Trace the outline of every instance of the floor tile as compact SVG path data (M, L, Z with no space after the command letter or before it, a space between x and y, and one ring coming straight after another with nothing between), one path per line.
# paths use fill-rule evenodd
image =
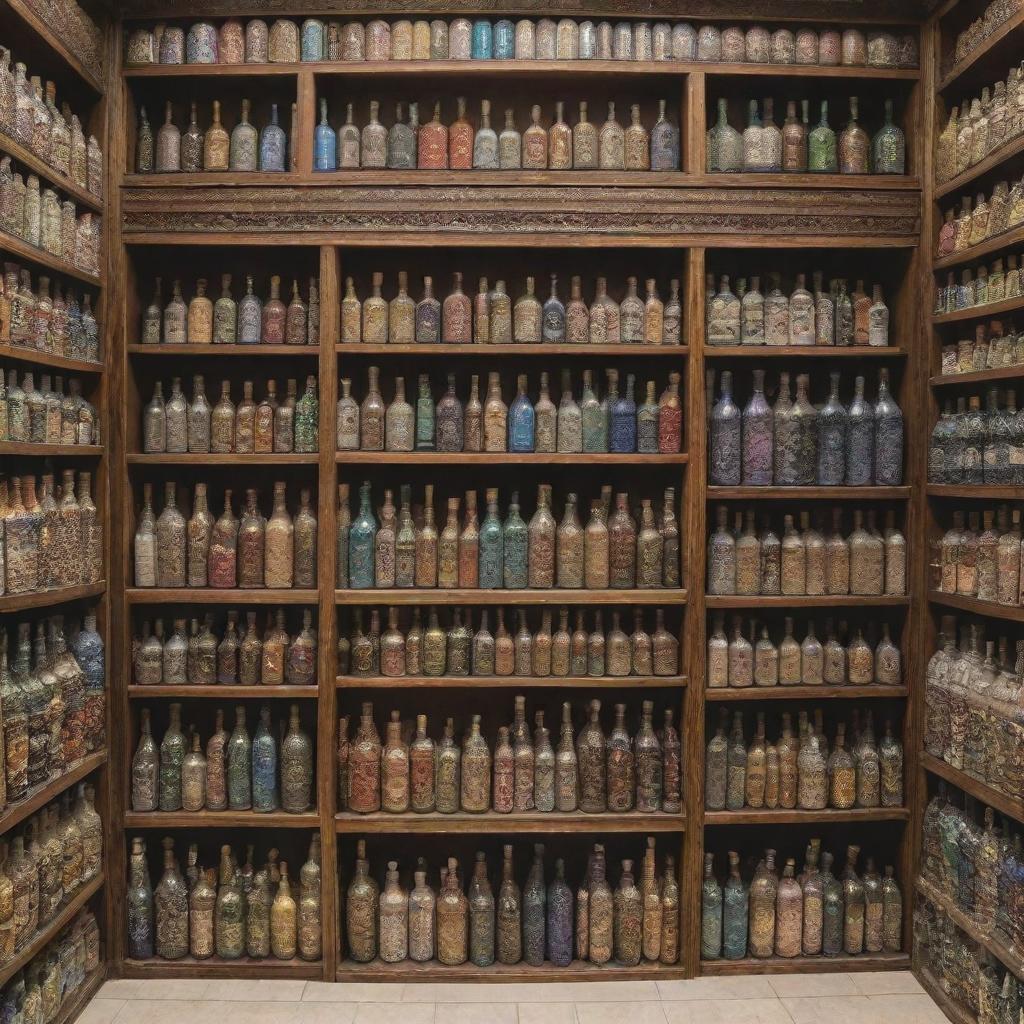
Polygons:
M353 1003L315 1002L301 1002L290 1008L292 1014L288 1024L352 1024L357 1010L357 1005Z
M860 993L868 996L881 995L906 994L920 995L924 993L924 989L910 971L882 971L850 974Z
M437 1002L436 1007L435 1021L442 1021L446 1024L516 1024L517 1016L516 1005L511 1003L463 1002L449 1003ZM476 987L486 989L492 986L484 984Z
M481 1003L512 1004L528 999L531 986L527 984L503 983L483 983L479 984L448 982L407 984L402 997L403 1001L412 1002L431 1001L437 1004L444 1003Z
M870 999L860 996L841 995L828 997L785 997L780 1000L795 1024L863 1024L879 1024L880 1019L877 1015L877 1009L872 1011ZM905 1020L899 1024L909 1024Z
M573 1003L522 1002L517 1005L518 1019L518 1024L575 1024L575 1013Z
M855 996L860 994L853 980L852 974L827 973L827 974L781 975L769 975L769 981L776 995L780 997L827 997L847 995Z
M664 1009L669 1024L792 1024L792 1018L777 997L765 998L714 1000L690 1000L665 1003Z
M354 1024L406 1024L434 1024L435 1008L432 1002L414 1003L410 1002L392 1003L376 1002L378 1003L359 1003L356 1008Z
M113 979L104 982L95 995L93 999L132 999L136 997L139 983L136 979Z
M297 1002L302 999L307 982L300 980L268 979L227 979L211 983L210 995L220 1001L237 1001Z
M94 998L85 1008L77 1019L75 1024L112 1024L115 1018L128 1001L109 998L99 999Z
M181 1024L186 1021L190 1024L204 1024L209 1019L208 1015L210 1003L199 1000L187 999L177 1000L168 998L157 1000L128 1000L114 1019L114 1024L138 1024L143 1021L147 1024Z
M388 983L354 982L338 983L309 981L306 985L302 998L303 1002L337 1002L346 1003L377 1002L396 1003L402 1000L407 985L400 983ZM423 986L416 1002L431 1001L429 997L423 994L429 987Z
M205 1004L209 1011L200 1024L221 1024L229 1020L234 1024L292 1024L293 1016L297 1011L298 1002L262 1001L222 1001L212 1000ZM186 1024L194 1024L190 1020ZM214 982L214 988L219 984Z
M602 1002L584 1002L576 1003L576 1015L578 1024L622 1024L625 1008L619 1003L612 1000ZM665 1012L660 1002L638 1002L629 1004L628 1015L629 1024L668 1024ZM600 993L604 985L591 986L591 998Z
M733 977L709 977L686 980L657 981L659 992L663 1001L698 1000L772 999L777 996L766 976L737 976Z
M601 981L599 982L582 982L567 986L554 985L550 987L564 987L575 992L576 1004L596 1002L630 1002L639 1003L660 1001L657 983L653 981Z
M137 980L135 991L131 998L150 1001L159 1000L200 1000L216 998L215 992L211 990L211 985L219 984L208 980L179 978L157 979Z
M944 1024L946 1017L929 996L922 994L869 996L869 1014L873 1021L893 1021L902 1024Z

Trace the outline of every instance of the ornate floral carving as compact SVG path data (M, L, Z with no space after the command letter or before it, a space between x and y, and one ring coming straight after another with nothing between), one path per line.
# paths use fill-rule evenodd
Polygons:
M468 187L364 187L313 187L286 189L251 187L223 188L128 188L122 193L123 229L128 234L229 232L291 235L301 233L438 231L456 233L560 233L583 232L613 235L642 232L652 236L748 234L842 237L876 235L916 238L920 230L916 194L866 190L831 193L791 190L669 188L497 187L485 190Z

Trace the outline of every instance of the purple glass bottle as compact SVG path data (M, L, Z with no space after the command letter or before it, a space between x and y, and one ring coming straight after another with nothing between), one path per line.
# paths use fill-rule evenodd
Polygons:
M756 369L753 373L753 393L742 414L742 476L744 485L770 486L773 478L773 413L764 396L764 370Z
M625 394L616 398L611 404L610 411L609 451L615 453L631 453L636 451L637 436L636 419L636 407L634 394L635 384L635 375L628 373Z
M508 452L529 453L534 451L535 443L535 412L527 392L527 376L522 374L518 376L518 392L508 411Z

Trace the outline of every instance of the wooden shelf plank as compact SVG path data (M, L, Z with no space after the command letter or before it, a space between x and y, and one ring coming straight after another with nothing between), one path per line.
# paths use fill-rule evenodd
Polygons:
M461 344L449 343L427 344L368 344L351 342L335 344L335 350L338 355L399 356L415 355L478 356L487 359L496 356L576 356L597 358L625 355L644 358L651 356L685 358L689 356L689 347L685 345L625 344L485 344L475 343Z
M610 812L587 814L580 812L520 812L505 814L490 812L478 814L460 812L451 814L429 813L390 813L381 811L368 814L343 813L335 815L336 831L346 834L426 834L437 835L460 834L523 834L618 833L683 832L686 826L684 814L628 812L622 814Z
M513 675L509 676L396 676L339 676L336 680L337 687L345 689L391 689L401 688L424 689L499 688L510 687L521 688L592 689L660 689L685 687L688 681L686 676L567 677L555 676L542 677ZM136 687L133 689L150 689L150 687Z
M65 903L59 913L37 932L27 944L10 960L0 967L0 986L4 985L39 952L50 943L104 885L105 875L101 872L78 888L71 900Z
M956 608L979 615L1011 621L1024 622L1024 606L1010 605L1004 605L994 602L985 601L964 595L943 593L938 591L929 591L929 599L932 603L948 607Z
M988 932L981 928L975 920L961 910L936 886L927 877L919 876L915 884L917 890L928 900L936 906L975 942L983 947L1018 977L1024 977L1024 958L1012 949L997 932Z
M0 834L5 834L22 821L75 785L107 762L107 751L103 750L88 755L75 764L65 768L57 778L35 788L19 801L7 805L0 816Z
M799 486L794 487L754 486L722 486L712 485L707 487L708 499L781 500L816 500L820 499L839 500L902 500L910 497L912 489L908 486Z
M182 978L242 979L285 978L321 980L323 976L323 966L321 961L308 962L297 959L284 961L271 958L257 959L243 957L236 960L224 960L218 957L198 960L190 956L174 961L160 959L144 960L125 959L121 965L120 976L133 979Z
M994 499L1019 500L1024 499L1024 486L983 484L977 485L966 485L928 484L925 491L929 496L936 497L971 499Z
M595 605L610 604L631 605L664 604L681 605L687 602L686 589L672 588L618 590L586 590L564 589L535 590L525 589L412 589L340 589L335 591L336 603L340 605L571 605Z
M968 774L923 751L920 755L921 767L995 809L1019 822L1024 823L1024 800L1011 797L997 790Z
M126 458L128 465L288 465L292 464L305 465L317 465L319 461L318 453L292 453L263 453L259 454L237 453L129 453Z
M1024 152L1024 135L1019 135L1009 140L992 152L983 160L970 167L955 177L944 183L936 185L933 194L934 200L939 200L950 194L967 190L975 180L1000 167L1003 163Z
M1024 364L962 373L932 376L929 380L929 384L934 387L965 386L992 381L1018 379L1024 376Z
M939 1008L953 1024L977 1024L977 1019L968 1009L957 1002L942 987L938 980L927 967L918 966L915 971L916 977Z
M704 351L705 358L805 358L904 358L907 354L907 350L898 346L811 346L725 345L706 345Z
M203 344L199 343L169 344L127 344L126 349L129 354L153 356L230 356L259 357L284 355L298 357L319 358L319 347L307 345L235 344Z
M97 275L81 270L70 263L28 243L4 231L0 231L0 251L8 252L15 256L68 277L75 279L97 288L101 286L101 278Z
M706 826L813 824L824 827L831 823L844 822L907 821L910 817L910 809L906 807L886 808L825 809L821 810L778 809L731 811L704 811L704 822Z
M78 1019L79 1015L91 1001L96 992L106 979L106 965L102 961L99 967L62 1003L53 1024L71 1024Z
M457 966L444 965L434 961L423 963L408 960L397 963L386 963L376 959L366 964L344 959L338 967L335 981L343 982L391 982L466 981L477 983L500 982L517 982L661 980L681 979L685 977L684 968L680 964L667 965L645 961L634 967L626 967L613 963L601 965L575 960L568 967L557 967L547 962L539 966L531 966L525 963L510 965L495 963L487 967L479 967L468 962Z
M1010 230L1002 233L975 245L934 260L932 269L935 271L944 270L975 261L994 252L1019 246L1024 240L1024 226L1018 226Z
M932 324L939 325L977 319L985 319L1024 308L1024 296L1016 296L995 302L986 303L944 313L932 315ZM1021 139L1024 145L1024 134Z
M0 130L0 151L8 154L17 162L48 183L54 186L79 205L96 212L104 213L103 201L53 168L6 133Z
M610 453L522 453L500 452L466 452L456 453L421 451L408 452L342 451L335 454L338 465L353 464L382 464L405 465L412 464L463 465L625 465L639 467L645 465L685 465L689 457L684 453L666 454Z
M16 612L30 609L47 607L95 597L104 593L106 586L105 582L62 588L23 594L10 594L0 597L0 614Z
M863 607L908 606L910 602L909 597L884 595L878 596L845 595L799 596L774 596L710 595L705 595L705 605L709 608L748 608L829 607Z
M999 77L1003 70L1002 63L1013 63L1013 46L1020 41L1013 38L1017 30L1024 25L1024 11L1019 11L1002 24L982 43L973 50L967 57L955 64L937 81L936 92L941 93L958 83L958 91L969 89L969 82L960 80L966 78L973 82L977 75L984 76L990 63L999 63L1000 69L994 76ZM1006 61L1001 60L1005 49Z
M246 589L234 588L228 589L170 588L139 588L129 587L125 592L128 603L138 605L163 604L256 604L260 605L297 604L317 605L319 591L303 589Z
M801 699L872 699L905 698L909 692L907 686L875 685L853 686L801 685L797 686L705 688L705 702L722 702Z
M167 698L171 697L188 698L212 698L226 701L236 698L301 699L316 698L319 694L318 686L284 685L184 685L146 685L130 684L127 688L129 699Z
M125 812L124 823L126 828L181 828L185 829L206 828L250 828L257 829L280 828L306 829L319 827L319 814L315 811L291 814L283 811L266 812L244 811L204 811L194 812L181 811L171 812Z
M101 96L105 93L102 84L91 70L83 64L76 53L69 49L65 42L50 29L43 17L23 0L8 0L7 5L36 35L83 83L96 94ZM30 73L42 74L42 69L37 68Z
M105 447L98 445L54 444L22 442L0 441L0 455L12 456L65 457L95 458L102 455Z
M17 362L86 374L102 374L104 370L103 363L95 363L37 351L28 347L9 345L0 345L0 360Z
M792 974L846 972L862 972L888 970L907 970L910 966L910 955L905 953L882 953L853 956L845 954L833 957L820 957L770 958L766 959L748 958L737 960L701 960L700 973L707 976L721 976L759 974Z
M725 189L732 188L794 188L814 190L875 189L908 191L920 191L921 183L917 177L905 175L883 174L768 173L737 172L733 173L719 173L689 176L686 183L692 187Z

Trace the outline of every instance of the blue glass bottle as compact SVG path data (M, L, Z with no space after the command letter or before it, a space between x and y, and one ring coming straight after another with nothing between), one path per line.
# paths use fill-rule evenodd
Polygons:
M628 374L625 394L621 396L616 395L609 400L610 425L609 436L609 451L613 453L631 453L636 451L637 438L636 415L636 406L634 397L635 379L634 374Z
M493 56L493 31L491 21L484 19L478 19L473 23L471 49L471 60L490 60Z
M551 289L549 297L543 305L542 314L542 340L546 343L564 343L566 339L566 312L565 307L558 295L557 274L551 274Z
M271 117L270 122L261 132L259 162L260 170L270 172L284 172L286 168L287 137L278 120L278 108L276 103L271 105Z
M498 512L498 490L493 488L486 491L487 513L480 527L479 538L479 558L478 562L479 584L480 589L500 589L503 585L503 550L504 542L502 525Z
M518 393L508 411L508 452L529 453L534 451L535 443L535 411L527 393L527 376L522 374L518 376Z
M527 587L528 579L528 527L521 517L518 492L513 492L503 530L504 585L506 589L523 589Z
M493 43L493 55L496 60L514 59L515 49L515 27L512 21L504 18L494 24Z
M325 36L325 27L323 21L311 18L304 21L301 28L301 60L305 62L322 60L326 57Z
M371 503L370 482L364 482L360 487L360 510L349 531L349 586L353 589L368 589L374 587L374 557L377 522L373 512Z
M271 727L269 706L263 706L260 712L260 720L255 732L252 743L252 803L254 811L268 812L276 810L279 805L277 782L278 751L276 741Z
M320 98L320 122L315 129L314 150L314 170L321 171L332 171L337 169L337 138L336 134L329 124L327 116L327 104L326 99Z

